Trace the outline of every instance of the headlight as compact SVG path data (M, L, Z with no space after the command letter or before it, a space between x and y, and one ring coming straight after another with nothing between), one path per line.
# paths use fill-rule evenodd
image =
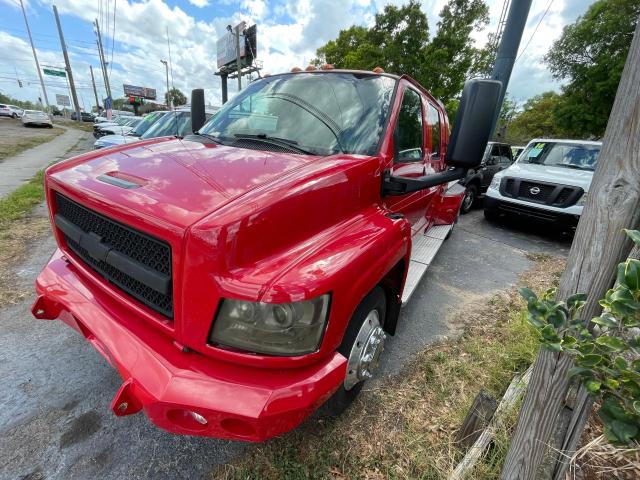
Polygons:
M578 200L575 205L578 206L584 206L586 202L587 198L587 192L586 192L582 194L582 195Z
M330 296L328 294L311 300L291 303L274 304L224 299L216 317L209 340L213 343L258 353L290 356L310 353L318 350L327 319Z
M500 185L501 179L501 177L494 176L488 188L490 189L497 190L498 190Z

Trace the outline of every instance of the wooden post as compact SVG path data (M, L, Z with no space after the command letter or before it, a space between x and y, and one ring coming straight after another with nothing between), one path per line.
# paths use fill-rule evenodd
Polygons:
M456 443L463 448L467 448L473 445L489 423L495 412L497 407L497 400L484 390L481 390L475 398L463 423L456 435Z
M598 163L589 192L584 212L580 220L558 291L558 300L565 300L574 293L583 292L589 295L581 316L587 321L600 313L598 301L614 283L616 265L626 259L631 249L631 242L623 232L622 228L637 228L640 221L640 24L639 20L628 55L607 127ZM572 363L568 356L541 349L535 363L532 378L519 417L517 427L500 477L504 480L523 480L537 478L536 472L542 460L569 385L567 372ZM573 420L572 442L562 442L569 450L574 449L584 424ZM577 405L574 412L586 412Z

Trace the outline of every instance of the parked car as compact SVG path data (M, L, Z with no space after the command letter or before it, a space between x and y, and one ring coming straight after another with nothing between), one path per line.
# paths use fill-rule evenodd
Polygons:
M164 111L155 111L143 117L142 121L131 131L125 135L108 135L98 138L94 143L94 149L104 148L133 142L139 140L142 134L143 134L155 123L159 121L170 112Z
M23 109L20 107L13 105L7 105L11 110L13 113L12 117L14 118L18 118L23 116L22 115L24 114L24 109Z
M109 135L115 133L111 131L107 132L103 129L108 129L112 127L121 127L127 125L131 121L140 117L128 116L119 116L112 118L112 120L107 122L93 123L93 134L95 138L98 138L105 135ZM123 134L127 132L117 132Z
M89 112L81 112L81 118L82 122L94 122L95 118L95 115ZM77 120L77 116L75 111L71 115L71 120Z
M0 116L11 117L15 118L15 113L8 105L4 104L0 104Z
M248 85L206 122L202 90L193 92L191 113L168 114L144 134L169 126L176 136L150 138L103 153L93 151L47 168L45 189L58 248L36 280L37 299L31 311L38 319L60 319L79 331L125 379L110 405L118 417L143 411L154 424L175 433L255 441L268 439L296 427L325 401L335 414L345 409L376 371L387 335L394 334L400 311L452 228L465 190L456 182L481 162L502 86L494 80L472 80L465 85L451 138L444 106L411 78L375 72L322 70L266 76Z
M601 147L601 142L580 140L534 139L528 145L513 165L495 176L487 193L484 205L484 216L490 220L495 220L504 215L525 217L552 223L564 229L575 228L582 212L587 196Z
M132 131L142 120L142 117L132 117L125 120L122 125L106 125L102 124L97 131L94 131L94 136L98 138L103 136L110 135L125 135Z
M22 122L25 127L33 125L45 126L53 129L53 124L51 119L49 115L43 111L35 110L25 110L22 117Z
M468 170L467 175L460 183L465 186L465 196L460 210L463 214L470 211L478 198L482 198L484 195L496 173L510 166L513 161L510 145L505 143L489 142L484 152L483 158L479 168Z

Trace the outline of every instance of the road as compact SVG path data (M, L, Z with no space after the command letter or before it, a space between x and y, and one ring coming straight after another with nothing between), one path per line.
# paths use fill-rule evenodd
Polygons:
M119 376L82 337L58 321L35 321L31 316L28 301L0 310L0 412L0 478L22 478L81 479L93 477L104 479L135 478L201 478L215 465L226 462L246 449L247 444L203 438L175 436L153 427L142 414L117 419L110 411L110 401L121 383ZM532 265L525 255L529 252L566 256L570 245L570 239L555 235L540 236L522 226L496 226L485 221L479 209L461 219L407 306L403 308L397 334L390 340L382 362L383 374L389 375L399 371L412 354L444 336L455 333L455 327L448 323L449 314L465 302L472 302L485 295L513 284L518 274ZM32 257L16 271L16 282L30 285L54 248L53 239L46 238L32 246Z

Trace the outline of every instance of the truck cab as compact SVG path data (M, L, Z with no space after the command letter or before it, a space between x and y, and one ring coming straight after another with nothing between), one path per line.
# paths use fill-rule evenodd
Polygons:
M451 134L443 105L407 75L328 69L272 75L252 83L206 122L202 90L193 92L191 117L193 134L149 139L88 153L53 166L45 174L46 196L58 248L36 281L37 298L32 310L38 319L60 319L80 332L122 376L123 383L111 402L114 414L121 416L143 411L155 425L175 433L260 441L290 430L325 402L337 414L351 403L367 379L374 375L388 335L393 335L402 303L406 301L454 224L464 192L457 181L480 162L496 107L500 83L488 80L474 80L465 87L456 125Z

